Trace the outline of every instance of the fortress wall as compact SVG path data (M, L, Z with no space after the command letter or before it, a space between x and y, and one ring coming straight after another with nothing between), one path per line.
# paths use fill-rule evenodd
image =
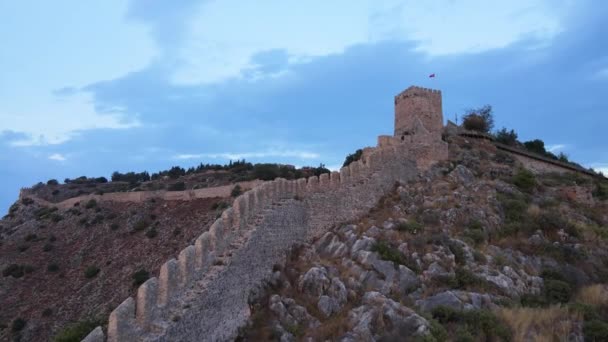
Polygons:
M260 185L263 181L257 180L252 181L239 182L235 184L216 187L181 191L167 191L163 190L159 191L120 192L110 193L106 193L102 195L91 194L70 198L58 203L52 203L31 195L31 189L24 188L20 192L20 200L24 197L29 197L42 205L55 206L60 209L67 209L73 207L76 202L84 203L92 199L101 202L107 201L120 202L131 202L140 203L153 198L169 201L180 200L184 201L203 198L225 197L229 197L233 188L237 184L245 191Z
M535 159L519 154L507 152L508 153L517 160L522 163L524 167L537 174L543 173L547 173L552 172L559 173L574 172L564 168L557 165L552 164L539 160Z

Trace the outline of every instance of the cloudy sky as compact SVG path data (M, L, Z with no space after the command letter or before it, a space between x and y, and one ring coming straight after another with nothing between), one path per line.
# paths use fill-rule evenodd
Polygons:
M0 213L17 198L19 188L52 178L61 179L82 176L108 176L114 171L157 171L175 165L187 167L203 162L223 163L240 157L255 162L284 162L300 165L340 166L345 155L361 147L375 145L377 135L393 132L393 96L411 84L441 89L444 96L444 118L451 118L471 107L492 104L498 125L515 129L522 140L541 138L556 152L563 152L582 165L608 171L608 47L607 4L600 0L515 0L499 2L480 0L378 1L368 0L253 1L239 0L165 0L44 1L0 1Z

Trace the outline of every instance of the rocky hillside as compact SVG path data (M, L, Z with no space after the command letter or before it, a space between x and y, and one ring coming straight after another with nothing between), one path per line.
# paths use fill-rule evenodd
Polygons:
M135 294L138 285L145 281L150 275L157 274L161 265L206 229L231 199L214 198L185 201L164 202L156 199L142 203L85 202L66 210L40 206L25 199L14 204L11 215L0 221L0 268L2 272L0 279L0 340L47 341L55 337L57 341L80 341L76 336L83 336L99 323L105 323L109 313L128 296Z
M251 296L252 320L239 339L243 341L501 341L603 341L608 340L608 256L605 248L608 237L608 204L606 200L607 183L572 174L553 174L535 175L521 168L509 155L496 151L491 144L455 137L450 143L450 159L408 184L399 184L365 218L336 227L312 243L295 247L284 264L274 266L274 278L259 293Z

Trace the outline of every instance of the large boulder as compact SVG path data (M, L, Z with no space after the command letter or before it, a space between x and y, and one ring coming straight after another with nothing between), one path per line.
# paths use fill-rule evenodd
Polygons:
M353 309L349 312L348 317L349 331L342 337L341 341L372 341L381 339L394 340L401 340L405 336L413 338L425 336L429 334L429 322L409 308L402 305L386 297L378 292L367 292L363 297L361 306Z

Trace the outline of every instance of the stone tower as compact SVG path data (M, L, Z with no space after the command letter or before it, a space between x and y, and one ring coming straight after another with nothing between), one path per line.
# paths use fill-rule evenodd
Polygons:
M434 138L441 139L443 124L441 91L436 90L412 86L395 96L395 126L394 137L404 140L405 136L426 133L430 133Z

